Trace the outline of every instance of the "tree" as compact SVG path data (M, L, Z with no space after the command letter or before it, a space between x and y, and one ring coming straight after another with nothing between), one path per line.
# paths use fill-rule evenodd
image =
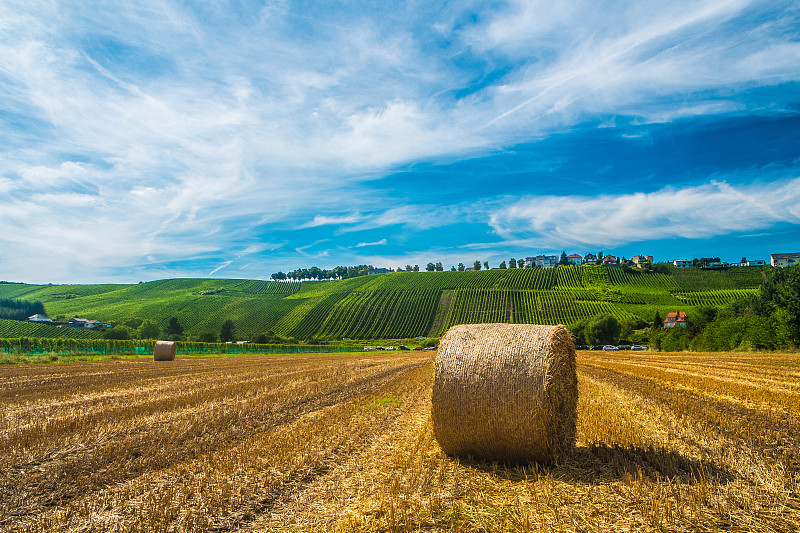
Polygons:
M465 271L465 265L462 263L458 263L458 271Z
M507 269L506 263L507 262L503 261L499 264L499 269Z
M218 342L218 338L215 333L206 331L197 336L197 342L214 343Z
M180 336L183 332L183 328L179 322L177 317L172 317L169 319L169 323L166 330L166 333L171 336Z
M585 345L590 344L586 341L585 334L586 328L589 322L589 319L583 319L571 327L570 329L573 339L575 345Z
M567 255L564 250L562 251L559 262L559 265L563 265L565 266L570 264Z
M624 339L629 340L634 331L648 327L649 323L645 321L640 317L636 316L624 317L620 322L620 339Z
M599 253L598 251L597 258L595 264L597 265L601 265L603 262L603 253L601 250Z
M800 264L796 264L790 267L774 269L761 288L761 299L766 303L770 303L782 311L783 319L790 335L795 345L800 345Z
M653 321L652 325L653 329L659 329L663 327L663 321L660 316L659 312L656 310L655 312Z
M107 339L118 340L129 340L133 331L130 327L123 325L119 325L109 329L104 333L103 338Z
M434 263L430 262L426 265L426 271L432 272L435 271L436 266Z
M484 261L483 264L485 270L489 270L489 265L488 261Z
M141 322L141 323L137 329L137 337L140 339L158 339L161 333L161 329L159 325L154 320L146 319Z
M415 272L419 272L420 268L419 269L419 265L414 265L413 270Z
M481 262L478 260L476 260L473 265L474 270L479 271L481 270Z
M590 320L586 326L585 333L586 340L588 344L616 344L619 338L621 328L617 319L611 315L603 314L605 315L599 315Z
M233 321L229 319L225 321L222 325L221 329L220 338L222 342L230 342L234 341L235 337L235 325Z
M516 262L515 258L511 258L509 262L509 269L516 269L517 267L517 260Z
M450 271L454 271L453 272L457 271L456 267L455 266L451 266L451 267Z
M409 272L413 271L413 267L409 264L407 264L405 268L405 270Z
M442 272L443 270L443 265L441 262L437 262L435 265L435 270L439 272Z

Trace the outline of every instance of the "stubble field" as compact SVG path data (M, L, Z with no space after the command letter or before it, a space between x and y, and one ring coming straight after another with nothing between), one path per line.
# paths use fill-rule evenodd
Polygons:
M556 466L508 466L443 456L433 437L429 413L433 370L432 353L404 353L178 359L174 362L126 361L0 367L0 531L627 531L800 531L800 357L796 354L663 354L583 352L579 354L578 443L574 454Z

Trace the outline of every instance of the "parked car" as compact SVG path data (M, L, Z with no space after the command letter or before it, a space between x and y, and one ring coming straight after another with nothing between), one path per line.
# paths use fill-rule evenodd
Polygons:
M422 351L423 349L423 347L419 346L413 348L414 351Z
M425 350L430 351L436 350L436 347L430 346L424 348Z
M382 346L379 345L375 347L375 350L382 350L380 351L386 350L386 348Z
M606 345L602 347L603 352L604 351L619 351L619 348L615 346L611 345Z
M620 350L631 350L632 346L630 345L619 345L618 348Z
M411 349L407 346L403 345L399 345L398 349L402 351L407 351Z
M631 350L638 351L644 351L648 350L648 347L647 346L637 345L633 345L631 348Z
M591 350L603 350L604 346L605 345L596 345L592 347L591 346Z
M587 345L579 345L574 348L577 350L590 350L590 347Z

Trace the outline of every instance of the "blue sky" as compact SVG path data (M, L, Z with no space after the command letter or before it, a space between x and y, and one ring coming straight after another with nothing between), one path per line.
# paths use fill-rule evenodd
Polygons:
M5 0L0 11L0 279L38 283L137 281L174 277L268 278L276 270L368 263L386 268L441 261L446 266L562 252L654 255L657 260L715 255L729 261L800 251L800 4L796 1L553 1L463 2L119 1Z

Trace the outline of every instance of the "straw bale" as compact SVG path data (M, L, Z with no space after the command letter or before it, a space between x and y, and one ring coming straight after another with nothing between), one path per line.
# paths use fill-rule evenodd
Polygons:
M154 361L174 361L176 354L176 343L172 341L156 341L154 348Z
M534 461L544 463L554 462L573 449L575 441L578 397L575 352L571 335L565 327L522 324L474 324L453 326L440 342L435 364L435 377L432 395L432 418L435 437L446 454L518 463Z

